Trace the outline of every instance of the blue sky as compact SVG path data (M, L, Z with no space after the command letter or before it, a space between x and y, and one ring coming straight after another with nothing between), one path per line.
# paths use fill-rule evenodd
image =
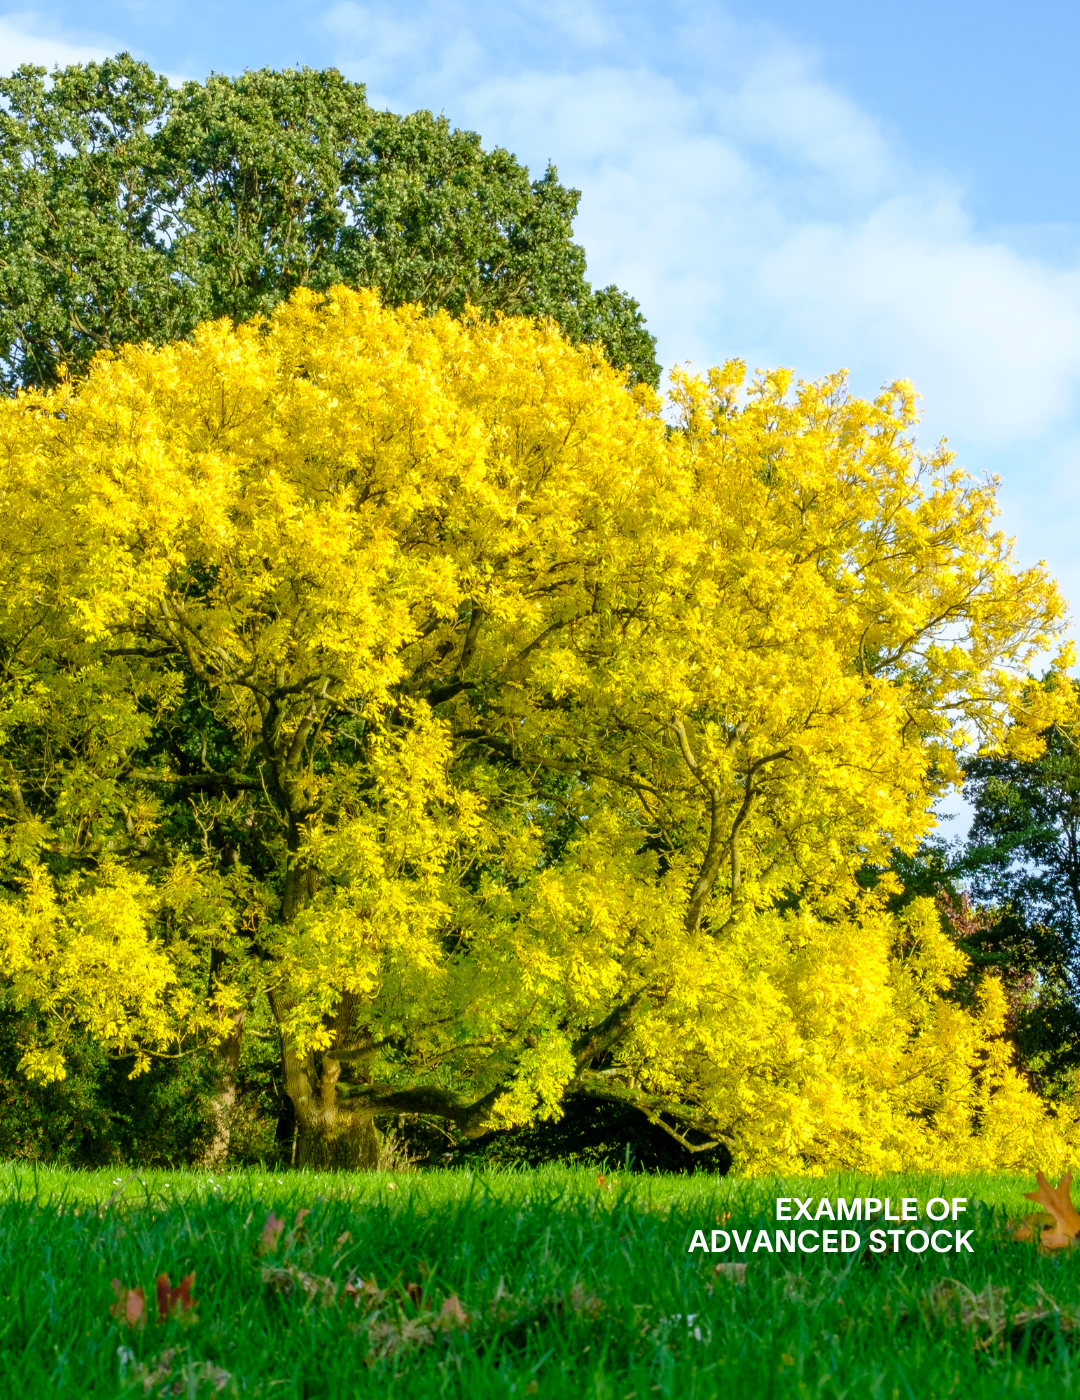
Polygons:
M903 375L924 395L923 441L946 435L969 471L1002 476L1004 521L1024 562L1045 558L1072 598L1080 597L1080 194L1079 93L1073 69L1080 40L1080 5L912 2L901 9L842 0L643 4L605 0L481 3L345 0L323 4L86 1L0 11L0 66L73 61L126 48L177 78L263 66L334 65L368 87L371 100L399 111L426 106L510 149L539 172L549 159L583 194L577 230L595 283L616 282L640 299L666 365L688 360L700 368L738 354L755 366L787 364L806 378L845 365L859 393Z

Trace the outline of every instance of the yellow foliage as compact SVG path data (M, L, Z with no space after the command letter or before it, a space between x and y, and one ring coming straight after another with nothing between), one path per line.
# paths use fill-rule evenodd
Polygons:
M913 447L914 392L897 383L871 403L848 396L842 375L805 385L778 371L745 386L737 362L700 379L678 374L667 406L546 324L429 315L341 288L297 295L264 323L202 325L189 342L98 357L85 382L0 403L0 637L4 658L0 740L6 787L0 949L9 999L42 1012L24 1067L42 1078L62 1073L64 1030L78 1021L113 1049L160 1053L191 1035L220 1035L226 1014L265 995L284 1034L286 1082L306 1131L329 1133L330 1112L435 1111L471 1130L557 1112L567 1092L613 1096L727 1138L744 1170L1057 1161L1073 1126L1054 1122L1018 1079L1003 1048L1001 994L988 982L973 1013L947 995L965 965L928 904L895 918L856 878L919 842L967 744L1037 746L1073 690L1027 687L1028 665L1054 641L1064 606L1043 569L1020 570L994 524L994 490Z

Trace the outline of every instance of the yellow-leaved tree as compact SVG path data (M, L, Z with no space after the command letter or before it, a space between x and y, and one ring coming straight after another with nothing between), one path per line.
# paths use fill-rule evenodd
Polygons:
M245 1017L260 1001L273 1009L305 1163L371 1163L377 1113L434 1113L467 1133L553 1114L571 1093L631 1102L694 1148L727 1141L742 1169L1020 1161L1035 1148L1049 1166L1065 1151L1065 1135L1010 1068L996 983L971 1013L947 995L964 963L925 902L894 916L864 878L928 831L933 799L957 781L960 748L1039 732L1074 689L1024 690L1025 667L1056 635L1063 604L1043 570L1020 570L994 524L993 489L915 451L913 392L899 383L870 403L848 396L842 376L800 385L778 371L744 388L741 365L676 381L669 408L549 325L430 316L343 289L297 295L264 323L202 325L189 342L98 357L84 382L0 403L3 886L0 920L4 997L33 1013L23 1068L41 1078L62 1074L67 1033L82 1025L116 1052L173 1053L202 1036L220 1044L225 1100Z

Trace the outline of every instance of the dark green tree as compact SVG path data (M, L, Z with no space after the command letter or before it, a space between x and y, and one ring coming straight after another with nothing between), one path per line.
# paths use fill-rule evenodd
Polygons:
M999 968L1006 980L1030 990L1017 1010L1015 1034L1021 1057L1045 1089L1080 1064L1080 754L1073 734L1055 725L1045 736L1046 748L1042 757L1026 762L1007 756L977 756L966 765L966 791L974 809L974 818L956 870L976 907L989 912L971 922L961 941L978 966Z
M506 150L485 151L478 136L422 111L403 117L370 108L362 85L347 82L336 70L261 71L188 83L178 89L124 53L107 61L47 71L26 64L0 83L0 384L7 390L55 382L64 367L77 374L96 350L131 341L160 343L183 336L200 320L225 316L240 321L270 310L297 287L373 286L390 305L414 300L459 314L470 301L484 312L552 317L572 339L594 342L635 380L658 384L655 344L634 301L613 285L595 292L586 279L584 251L570 238L580 192L562 187L552 166L537 180Z

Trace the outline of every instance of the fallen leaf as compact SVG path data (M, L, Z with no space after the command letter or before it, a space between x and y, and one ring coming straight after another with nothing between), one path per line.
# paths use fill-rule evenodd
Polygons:
M285 1222L276 1218L271 1211L262 1229L260 1240L260 1250L264 1253L273 1252L276 1248L280 1236L285 1226Z
M169 1275L165 1274L159 1275L156 1280L156 1297L158 1320L165 1321L178 1307L181 1314L188 1312L195 1306L195 1300L190 1296L196 1274L192 1272L182 1278L175 1288L170 1287Z
M365 1280L354 1277L345 1282L344 1291L345 1296L353 1298L358 1305L362 1304L370 1308L383 1301L387 1295L388 1290L380 1290L375 1279Z
M405 1318L397 1322L385 1321L373 1318L368 1323L366 1329L370 1340L372 1353L377 1356L388 1356L400 1350L430 1345L435 1338L431 1328L419 1320Z
M1041 1240L1044 1230L1057 1231L1057 1222L1048 1212L1042 1211L1030 1212L1021 1222L1011 1222L1009 1228L1013 1230L1013 1239L1019 1241Z
M124 1321L132 1328L144 1326L146 1321L145 1296L142 1288L138 1287L129 1289L121 1285L118 1278L113 1278L110 1282L117 1300L109 1308L110 1314Z
M178 1354L176 1349L169 1347L160 1356L146 1363L138 1363L136 1371L136 1378L141 1380L144 1394L165 1382L170 1378Z
M261 1281L275 1291L289 1296L295 1291L302 1293L306 1302L318 1302L325 1306L330 1306L336 1301L338 1288L333 1278L306 1273L290 1263L284 1267L264 1266L261 1271Z
M350 1232L346 1231L336 1238L335 1243L336 1247L341 1247L351 1243L352 1239Z
M1080 1219L1069 1195L1069 1188L1073 1183L1073 1173L1068 1171L1056 1185L1052 1187L1042 1172L1035 1172L1036 1191L1024 1191L1024 1200L1033 1201L1051 1213L1058 1225L1055 1231L1044 1231L1039 1241L1044 1249L1061 1249L1076 1242L1076 1236L1080 1234Z
M464 1327L468 1325L469 1319L463 1308L456 1293L451 1295L445 1300L439 1313L437 1325L445 1330L449 1330L455 1327Z

